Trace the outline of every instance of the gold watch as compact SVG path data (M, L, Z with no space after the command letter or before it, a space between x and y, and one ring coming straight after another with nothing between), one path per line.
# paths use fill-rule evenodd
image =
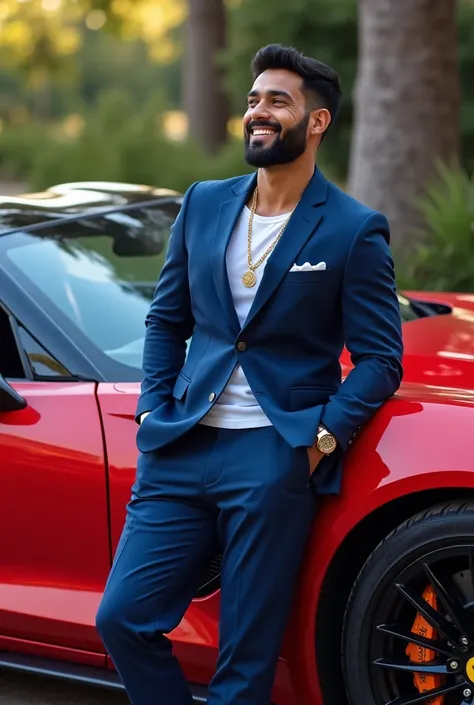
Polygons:
M327 454L331 454L335 450L337 446L337 442L335 436L326 429L324 427L320 427L316 439L316 446L321 453Z

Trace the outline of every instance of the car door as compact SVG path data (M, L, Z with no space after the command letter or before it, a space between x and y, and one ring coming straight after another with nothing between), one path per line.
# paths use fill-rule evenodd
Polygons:
M4 309L0 307L0 372L12 388L26 400L25 408L17 410L0 409L0 619L3 648L48 657L58 657L95 665L105 665L104 650L95 629L95 615L110 565L107 488L103 438L94 382L74 380L37 340Z
M138 382L121 382L119 383L100 383L98 394L103 420L107 449L109 476L112 545L115 551L125 520L126 506L130 498L138 454L136 443L137 424L134 419L140 387ZM220 571L220 562L208 569L209 580L203 580L203 587L190 606L180 624L170 635L173 642L173 648L188 681L195 683L209 683L216 664L218 636L219 595L217 591L218 583L216 576Z

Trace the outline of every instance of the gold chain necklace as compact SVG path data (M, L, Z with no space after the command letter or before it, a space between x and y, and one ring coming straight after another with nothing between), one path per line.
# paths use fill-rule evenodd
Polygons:
M283 225L277 236L257 262L253 263L251 249L252 237L253 221L256 210L258 197L258 188L256 185L253 195L249 218L248 225L247 259L248 265L248 269L244 274L242 278L242 283L248 288L253 287L256 283L257 279L255 271L263 262L273 250L276 245L283 234L291 217L292 213L289 216Z

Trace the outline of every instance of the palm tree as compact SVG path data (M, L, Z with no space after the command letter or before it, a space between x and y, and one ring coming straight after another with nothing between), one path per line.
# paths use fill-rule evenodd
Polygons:
M433 175L437 160L449 161L458 156L459 144L460 85L458 71L456 21L456 0L359 0L359 55L355 97L355 120L350 163L349 190L355 197L386 214L390 221L394 244L409 250L410 237L418 217L413 202Z

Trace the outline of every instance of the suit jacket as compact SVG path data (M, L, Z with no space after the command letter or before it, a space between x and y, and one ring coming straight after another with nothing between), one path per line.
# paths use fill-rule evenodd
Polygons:
M338 439L338 449L321 462L312 480L319 492L332 493L340 489L343 454L364 424L398 388L402 377L402 344L400 311L396 294L393 262L389 247L389 227L385 217L353 199L331 183L316 169L283 235L268 260L249 315L241 329L233 303L226 270L225 252L237 220L256 183L256 174L226 180L194 183L188 190L170 236L167 254L147 318L143 361L144 377L136 415L152 410L137 430L137 447L143 453L154 451L182 435L203 417L224 390L237 362L241 365L254 395L273 425L292 447L312 446L320 423L327 427ZM339 358L345 343L355 365L342 384ZM315 263L326 262L326 270L289 272L293 264ZM186 340L193 337L186 357Z

